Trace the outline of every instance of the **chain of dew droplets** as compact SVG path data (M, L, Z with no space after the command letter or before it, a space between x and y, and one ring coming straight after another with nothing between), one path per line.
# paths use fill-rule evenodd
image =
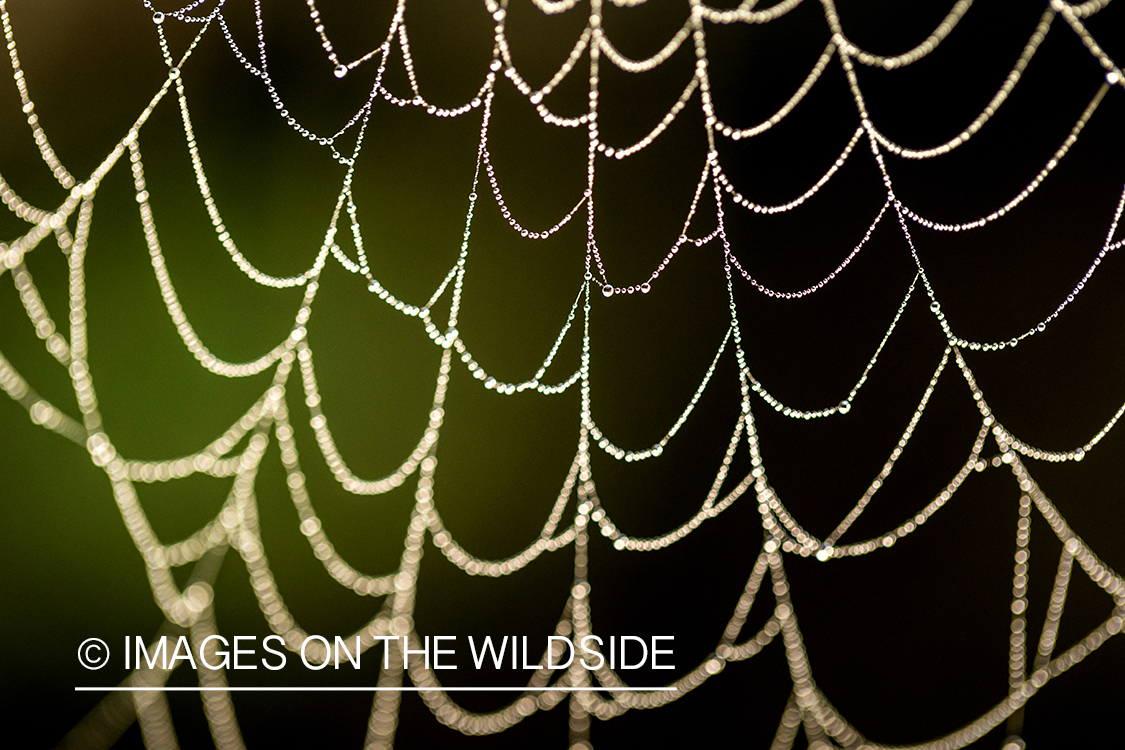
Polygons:
M1102 83L1060 147L1055 151L1045 165L1019 193L1000 208L982 217L972 221L953 224L938 223L923 217L905 206L901 209L911 220L928 229L943 232L960 232L982 227L1011 211L1030 196L1044 182L1046 178L1059 164L1077 140L1081 132L1098 107L1110 87L1108 83Z
M1125 203L1125 187L1117 204L1107 234L1107 239L1072 291L1060 302L1052 313L1037 324L1023 333L1009 340L983 343L975 341L969 341L956 335L949 324L926 274L906 222L906 210L896 200L895 209L908 246L931 301L931 309L950 344L975 351L993 351L1015 347L1026 338L1045 331L1048 324L1059 316L1063 309L1076 299L1077 295L1082 292L1096 270L1111 252L1122 245L1121 241L1114 243L1109 241L1116 232Z
M832 178L848 159L859 140L864 134L864 128L860 125L851 137L842 152L823 175L808 189L798 197L785 203L769 206L753 202L746 198L735 189L721 168L717 155L711 159L712 167L715 178L732 198L734 202L756 213L763 214L775 214L789 211L799 206L815 195Z
M1028 64L1049 32L1053 20L1057 15L1051 8L1047 8L1041 17L1031 37L1023 49L1016 63L1005 79L1001 87L986 106L962 132L938 146L926 149L912 149L903 147L893 142L876 129L872 130L880 144L896 155L909 159L926 159L946 154L966 142L974 135L993 117L1021 79Z
M918 279L917 275L909 287L891 322L858 380L849 392L848 396L835 406L813 411L801 410L788 406L770 394L760 382L746 369L746 375L753 391L759 395L767 404L785 416L807 420L820 418L837 414L846 414L851 408L859 391L866 382L882 351L895 329L913 294ZM731 255L732 265L734 260Z

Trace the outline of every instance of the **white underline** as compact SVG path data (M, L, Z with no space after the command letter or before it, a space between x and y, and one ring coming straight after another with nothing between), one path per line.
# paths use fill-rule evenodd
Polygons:
M431 692L435 691L446 692L548 692L552 691L575 692L609 691L614 692L642 692L675 691L675 687L664 686L658 687L571 687L567 686L551 687L388 687L323 686L313 687L289 686L258 687L246 686L210 687L145 687L115 686L95 687L75 687L75 692Z

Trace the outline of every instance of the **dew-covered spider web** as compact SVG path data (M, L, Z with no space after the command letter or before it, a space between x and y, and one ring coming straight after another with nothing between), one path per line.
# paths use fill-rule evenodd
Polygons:
M787 0L770 5L646 0L356 4L130 0L91 8L0 0L10 71L0 142L0 274L6 275L0 385L37 428L5 411L6 590L19 597L6 632L31 683L8 688L49 719L35 731L66 746L247 747L286 741L375 748L461 745L603 747L732 741L769 748L1019 746L1120 734L1125 552L1121 484L1125 349L1120 268L1125 171L1121 9L1104 0L1028 8ZM187 637L196 655L215 657L216 635L276 635L293 656L317 633L367 651L361 676L340 649L313 641L306 657L328 669L275 674L184 666L85 673L72 665L74 643L98 634ZM392 636L420 651L439 634L530 636L532 668L447 674L384 644ZM674 669L619 669L560 663L562 640L625 634L674 638ZM332 703L222 688L310 683L357 687ZM72 696L75 685L118 685L146 690ZM486 685L521 689L483 695L457 689ZM210 687L188 696L152 688Z

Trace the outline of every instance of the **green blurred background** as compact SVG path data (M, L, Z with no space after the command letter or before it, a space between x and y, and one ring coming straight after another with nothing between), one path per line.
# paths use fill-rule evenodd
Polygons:
M955 730L1007 694L1007 641L1018 488L1006 472L977 473L927 526L891 551L828 565L786 558L817 685L874 742L911 743ZM101 698L73 686L117 683L125 672L87 673L74 662L79 641L154 634L163 622L106 480L82 448L31 424L17 403L0 402L0 601L4 601L2 687L12 726L29 726L38 746L54 746ZM205 373L182 345L163 307L145 247L126 162L98 190L88 262L90 363L107 430L123 456L153 460L196 451L236 420L268 385L269 374L233 381ZM1003 221L964 235L911 230L953 327L967 339L1008 339L1045 318L1075 285L1103 242L1125 172L1122 88L1115 88L1045 186ZM221 213L244 254L266 272L287 276L307 268L319 247L343 172L324 149L299 138L279 119L261 84L238 65L218 29L210 29L182 71L202 156ZM508 557L534 540L574 455L579 395L502 397L486 389L455 365L438 454L436 503L461 545L482 557ZM593 416L618 445L639 449L656 442L690 399L724 334L728 314L720 244L682 250L649 295L592 300ZM63 163L86 176L122 136L166 76L149 11L133 0L8 2L35 109ZM480 127L479 111L451 121L377 102L356 177L356 198L374 276L403 300L424 302L457 259ZM408 455L424 425L440 355L417 322L391 310L333 262L325 271L309 331L327 415L341 451L360 477L382 476ZM900 230L887 216L863 252L826 290L796 302L767 299L736 278L736 295L751 369L779 399L810 410L838 403L859 376L915 273ZM772 486L814 534L827 535L883 466L941 355L943 341L920 295L912 303L848 416L797 424L753 402ZM1125 400L1125 268L1111 254L1080 297L1048 330L1010 351L966 356L999 419L1030 444L1065 451L1086 442ZM971 220L1005 203L1046 163L1104 78L1073 32L1058 21L1010 101L970 144L935 162L888 161L900 199L934 220ZM595 628L602 633L675 635L677 676L698 664L716 645L761 545L760 516L748 497L671 549L651 554L616 553L600 536L590 548ZM229 361L252 360L287 335L301 292L263 289L241 274L215 239L194 184L175 101L166 97L140 135L150 193L170 270L188 315L207 346ZM513 234L481 185L459 330L479 361L501 380L527 379L550 347L581 284L585 243L583 214L546 242ZM1039 19L1039 4L979 2L934 55L903 71L859 71L874 121L891 138L915 147L939 143L965 126L998 88ZM596 232L613 281L639 285L678 235L706 150L697 97L657 144L626 161L598 159ZM767 218L726 207L735 253L768 287L800 289L824 277L856 243L885 198L872 158L865 144L817 197L793 213ZM711 483L738 411L737 371L728 352L693 417L659 460L627 465L596 455L593 477L618 527L638 536L657 535L689 519ZM596 747L769 744L790 690L779 642L668 707L593 725ZM415 619L421 634L547 636L565 602L573 565L570 547L502 580L468 577L427 546ZM803 80L828 39L820 6L811 1L766 27L709 28L708 47L719 117L743 126L767 118ZM836 63L783 125L754 140L719 145L723 165L743 194L769 204L797 196L835 159L858 122L842 73ZM585 186L585 131L546 127L504 80L498 86L489 143L509 208L530 229L546 228L575 203ZM256 488L267 554L290 609L309 632L346 635L376 614L382 601L354 596L330 580L299 533L275 447L270 447ZM923 507L964 461L979 422L965 383L949 369L892 477L846 540L875 536ZM315 133L333 132L363 101L376 71L371 62L336 80L300 2L265 5L270 71L291 112ZM397 566L412 498L409 486L376 499L347 496L322 464L299 398L289 400L312 500L338 550L360 570L379 574ZM478 3L409 0L406 15L419 84L430 102L457 107L476 93L491 57L491 23ZM1125 648L1118 637L1029 702L1024 736L1037 747L1085 746L1102 737L1124 698ZM1121 428L1078 464L1029 466L1077 532L1113 569L1125 570ZM237 695L234 704L248 745L360 746L371 701L367 694ZM603 64L600 125L606 142L624 146L644 135L675 100L694 66L686 47L657 70L637 77ZM566 707L535 715L501 736L467 739L439 725L414 695L403 697L398 747L565 747ZM948 11L945 2L839 2L847 32L860 47L895 54L920 42ZM547 81L586 23L583 8L550 19L522 0L508 9L513 59L532 84ZM0 350L46 399L76 415L68 377L37 340L8 278L0 278ZM0 172L27 201L50 208L65 197L41 163L10 82L0 86ZM230 482L195 477L138 489L161 539L178 540L215 515ZM605 8L606 34L626 55L650 56L684 23L688 3L652 1L635 9ZM353 59L381 43L394 4L324 3L320 9L341 58ZM216 583L218 627L224 634L267 635L241 560L228 554ZM1110 614L1110 600L1075 569L1059 646L1072 644ZM1041 624L1060 545L1036 517L1031 548L1031 629ZM48 240L26 262L57 322L66 318L66 261ZM197 695L170 696L181 747L210 743ZM1089 21L1090 30L1120 62L1125 16L1119 2ZM547 102L560 114L582 113L587 85L581 66ZM230 0L225 14L242 49L254 50L253 3ZM552 371L561 381L579 362L575 329ZM242 684L305 684L302 671L248 677ZM165 21L172 49L182 50L198 27ZM467 708L490 711L503 703L491 695L458 695ZM403 96L410 90L396 55L386 85ZM708 191L692 234L714 228ZM0 241L19 236L22 222L4 213ZM766 621L766 595L743 632ZM331 677L371 685L374 672ZM743 448L728 485L748 471ZM140 746L135 725L118 746ZM462 669L448 683L480 682ZM999 747L1001 729L978 744Z

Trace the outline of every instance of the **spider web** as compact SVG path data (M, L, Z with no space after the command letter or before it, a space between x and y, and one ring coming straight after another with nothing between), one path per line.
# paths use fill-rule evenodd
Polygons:
M480 64L475 91L455 105L434 104L410 39L422 34L405 1L393 8L377 45L352 56L337 52L333 20L310 1L303 22L319 46L301 62L326 85L363 78L361 106L328 130L314 130L290 106L271 44L269 7L200 2L178 10L147 9L166 76L100 162L80 178L54 151L16 45L21 31L0 2L16 90L36 148L57 183L54 198L32 203L9 178L0 187L6 206L23 225L0 249L26 318L71 387L70 402L42 397L15 357L0 359L0 385L38 424L81 445L104 472L169 633L188 633L196 650L218 628L219 566L228 549L240 556L263 622L295 653L313 629L290 600L262 519L282 490L297 513L289 518L325 574L316 584L354 591L369 613L345 634L367 650L389 635L408 638L414 649L428 633L418 623L425 552L462 575L486 580L533 575L542 558L565 559L569 579L546 634L580 637L600 633L601 576L674 550L716 527L731 526L727 552L740 561L741 584L722 601L725 617L663 692L626 692L633 678L609 669L534 670L527 692L497 708L479 711L443 688L442 675L394 654L377 676L379 688L413 685L437 721L466 735L497 734L564 703L572 748L598 740L592 722L730 688L735 664L780 651L789 676L773 719L772 747L790 748L801 733L810 746L878 747L879 728L853 723L806 650L802 592L789 571L803 560L837 567L870 555L882 565L932 529L982 472L1012 474L1006 485L1016 546L1009 597L1007 692L931 738L895 746L962 748L1002 725L1017 735L1029 698L1119 633L1125 613L1125 581L1071 525L1037 482L1038 470L1095 457L1125 408L1112 409L1070 449L1037 448L994 403L1004 397L978 383L978 351L1009 355L1061 324L1112 263L1125 194L1112 192L1089 217L1102 237L1067 254L1084 256L1073 278L1051 278L1051 301L1021 304L1017 325L992 338L975 334L956 287L943 286L937 238L986 233L1026 213L1108 100L1119 100L1123 74L1087 28L1107 3L1053 4L1038 18L983 107L936 147L901 146L868 108L864 69L909 70L951 40L972 3L957 3L910 52L888 58L866 51L846 35L847 15L810 1L723 10L688 2L668 39L643 58L628 58L614 33L640 3L534 3L536 12L583 21L559 67L535 80L515 43L516 10L488 2L479 10L493 47ZM197 367L211 376L254 384L236 417L193 450L172 459L133 460L100 405L101 378L88 326L98 325L87 255L99 252L94 207L101 191L126 175L159 301ZM279 261L235 225L237 189L213 179L207 138L218 134L196 125L208 78L191 76L204 54L226 54L278 114L290 140L307 141L334 179L306 200L315 238ZM528 501L538 526L522 536L502 528L511 509L496 509L502 543L496 556L474 550L470 491L457 487L444 505L439 443L456 419L458 393L472 386L489 394L485 409L501 413L498 397L565 401L547 429L570 439L566 462L554 461L553 492ZM901 188L897 173L912 162L954 158L989 130L1047 40L1068 35L1090 63L1071 85L1090 89L1066 126L1011 195L964 218L931 217L922 191ZM366 387L332 389L318 369L321 335L349 355L364 357L365 339L317 328L320 310L346 284L366 292L359 309L375 307L409 323L409 337L429 347L428 397L412 395L414 434L393 460L362 461L356 436L339 432L332 396ZM365 166L386 142L381 117L411 109L440 128L470 122L457 136L476 158L458 161L462 191L457 249L382 275L394 238L371 213ZM873 471L838 514L791 495L773 473L774 448L758 427L773 418L809 429L822 421L856 419L881 372L910 358L924 372ZM842 280L884 264L888 246L897 254L896 287L879 315L846 311L871 324L861 345L848 340L848 381L824 378L839 395L811 408L793 385L778 380L753 313L758 305L830 297ZM180 292L166 222L181 211L200 212L213 233L198 252L219 253L242 274L232 293L286 299L286 332L245 362L226 360ZM785 24L791 12L818 24L822 46L797 84L765 118L735 125L712 43L725 29ZM547 271L557 311L552 335L537 344L524 372L497 358L512 341L489 344L474 305L491 304L474 286L478 254L487 256L498 228L481 227L487 214L517 247L513 296L529 309L543 272L525 260L537 243L583 262ZM815 93L832 84L852 104L841 146L800 189L774 202L754 198L770 181L737 147L786 127ZM634 205L674 216L673 231L659 245L638 229L645 252L630 255L614 225L612 164L680 153L692 176L671 207ZM846 178L875 184L877 200L856 200L822 247L824 272L788 276L762 257L771 222L798 216ZM503 153L516 103L543 127L577 134L570 194L562 172L546 213L507 187L515 160ZM975 412L975 423L948 474L928 483L913 473L892 507L873 513L941 393ZM318 513L315 488L330 491L319 463L346 494L394 498L399 540L392 565L359 565L347 532ZM114 740L135 715L147 746L176 746L170 703L160 691L108 697L67 741ZM205 520L169 544L144 500L147 490L201 475L225 481L225 500L206 505ZM616 74L659 74L678 65L678 93L630 139L614 140ZM657 326L622 311L631 304L656 321L662 291L674 318L701 292L715 306L690 321L709 325L690 345L695 365L651 358L637 350L661 336ZM653 519L621 500L630 467L664 460L693 492ZM675 370L678 382L649 414L609 407L630 385L609 386L607 376L626 372L614 348L627 360ZM146 158L150 122L165 133L175 124L195 200L160 204L159 161ZM688 565L656 586L668 598L656 629L666 630L720 599ZM1103 592L1102 617L1080 636L1059 644L1074 565ZM218 690L203 693L204 715L217 747L243 747L236 699ZM400 735L401 693L377 691L366 722L365 747L390 747ZM1051 530L1051 585L1038 601L1028 590L1032 524ZM52 298L28 267L54 244L66 262ZM166 685L172 672L147 669L126 676L126 686ZM204 667L196 677L202 687L225 687L231 675ZM693 127L702 149L665 145ZM904 334L919 342L917 358L892 350ZM805 173L822 144L819 133L800 158ZM693 455L680 445L703 435L711 441ZM343 661L343 654L319 651L310 659ZM831 477L833 456L813 458Z

